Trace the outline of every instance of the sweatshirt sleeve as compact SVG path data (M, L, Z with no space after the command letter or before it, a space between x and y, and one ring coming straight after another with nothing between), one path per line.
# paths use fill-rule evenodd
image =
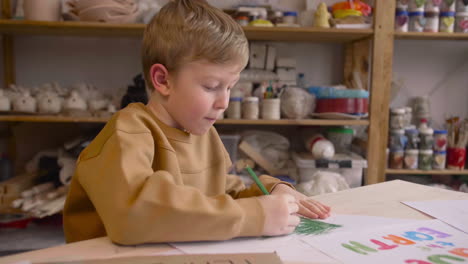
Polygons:
M175 178L168 171L153 171L152 166L156 148L151 133L142 133L134 134L118 131L110 135L101 149L86 153L82 153L77 169L78 180L91 200L104 224L107 234L111 240L119 244L130 245L144 243L157 242L197 241L206 240L223 240L241 236L260 236L263 229L264 215L261 205L256 198L235 199L227 194L210 197L203 194L196 188L177 183Z

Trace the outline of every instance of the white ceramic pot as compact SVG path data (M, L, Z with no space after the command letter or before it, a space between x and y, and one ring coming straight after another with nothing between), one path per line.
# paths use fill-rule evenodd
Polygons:
M71 96L67 98L64 103L63 106L65 110L87 110L87 104L85 100L81 97L77 91L72 91L70 95Z
M0 89L0 111L10 111L11 109L11 103L10 99L6 96L5 97L3 89Z
M13 102L13 110L21 112L24 112L35 113L37 104L36 99L30 96L29 92L24 92L22 95L17 97Z
M62 108L62 99L56 95L54 94L46 94L48 95L41 96L38 100L38 110L40 113L51 114L56 114L60 112Z

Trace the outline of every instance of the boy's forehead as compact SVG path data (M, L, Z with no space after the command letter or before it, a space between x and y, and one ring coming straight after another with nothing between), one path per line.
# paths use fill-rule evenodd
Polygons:
M228 76L236 77L242 70L244 68L242 64L234 62L228 63L219 64L210 62L202 61L198 61L190 63L189 67L198 74L204 77L222 78Z

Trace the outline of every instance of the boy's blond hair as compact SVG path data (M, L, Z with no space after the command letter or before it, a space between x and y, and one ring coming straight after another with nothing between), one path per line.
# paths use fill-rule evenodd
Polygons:
M143 38L142 57L143 69L148 88L152 92L154 88L150 79L149 73L151 66L158 63L163 65L172 73L177 73L181 66L187 63L200 60L206 60L210 62L220 64L235 61L246 65L248 60L248 43L241 26L234 21L228 14L210 5L205 0L174 0L165 5L146 27Z

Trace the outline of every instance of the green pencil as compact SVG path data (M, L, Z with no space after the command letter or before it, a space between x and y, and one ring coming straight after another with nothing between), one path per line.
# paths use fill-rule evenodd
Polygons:
M249 174L252 178L263 193L264 195L268 195L270 194L265 187L261 182L258 177L252 169L248 166L246 166L246 169Z

